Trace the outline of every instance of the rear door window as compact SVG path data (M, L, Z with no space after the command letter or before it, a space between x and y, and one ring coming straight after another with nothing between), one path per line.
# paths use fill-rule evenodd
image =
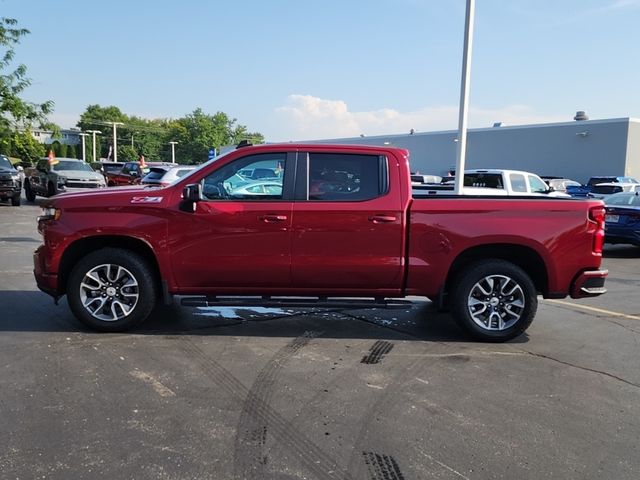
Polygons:
M308 174L307 197L309 201L360 201L373 199L385 194L388 190L388 170L386 157L374 155L321 153L309 153L308 162Z

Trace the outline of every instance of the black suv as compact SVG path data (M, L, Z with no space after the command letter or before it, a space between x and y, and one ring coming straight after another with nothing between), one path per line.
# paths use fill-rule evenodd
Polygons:
M21 193L23 178L22 167L14 168L14 167L6 156L0 154L0 200L6 201L6 200L10 199L13 206L19 206L21 202Z

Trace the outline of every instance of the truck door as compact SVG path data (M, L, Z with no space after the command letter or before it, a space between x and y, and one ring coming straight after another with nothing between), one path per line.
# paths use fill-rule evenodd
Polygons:
M399 289L401 285L403 263L405 222L401 203L399 175L397 165L389 165L390 159L384 156L366 154L320 153L311 152L303 156L299 155L294 212L292 254L292 274L294 286L314 289L351 290Z
M192 288L200 290L209 288L215 291L237 287L243 289L237 293L249 293L252 288L263 290L268 287L288 287L291 283L291 238L292 200L295 154L279 153L266 153L246 156L227 164L200 180L203 192L203 200L196 203L196 212L177 212L176 217L169 222L169 239L175 279L179 287L184 291Z

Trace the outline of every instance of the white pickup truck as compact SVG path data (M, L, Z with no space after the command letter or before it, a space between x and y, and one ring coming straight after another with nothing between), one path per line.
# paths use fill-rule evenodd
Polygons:
M551 189L540 177L535 174L523 171L499 169L474 169L465 171L464 176L463 194L470 195L490 195L523 196L571 197L568 194ZM434 185L425 184L412 187L422 193L437 194L453 194L454 184Z

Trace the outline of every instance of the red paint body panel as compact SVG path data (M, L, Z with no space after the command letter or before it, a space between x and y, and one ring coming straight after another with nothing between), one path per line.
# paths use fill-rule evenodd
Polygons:
M223 294L388 296L419 295L434 297L440 293L453 263L464 251L484 245L516 245L536 251L547 275L547 294L559 297L575 292L574 281L586 271L598 271L602 255L591 252L597 225L588 218L588 209L602 202L563 199L438 197L423 199L412 199L407 151L395 148L335 145L285 144L242 148L203 166L170 187L157 189L135 187L106 189L101 191L63 194L48 200L46 204L62 210L61 219L39 222L45 243L34 254L35 276L40 288L54 295L64 294L66 287L58 282L60 263L64 252L76 242L95 237L135 239L155 256L162 279L170 294ZM348 202L328 202L299 200L259 201L220 200L196 202L195 212L185 209L181 196L184 185L196 183L215 170L245 155L272 152L319 152L387 156L389 182L388 193L371 200Z

